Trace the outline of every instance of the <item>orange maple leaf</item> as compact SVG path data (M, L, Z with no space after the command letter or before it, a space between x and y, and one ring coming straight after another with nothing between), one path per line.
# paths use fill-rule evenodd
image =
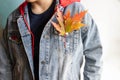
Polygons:
M60 34L61 35L63 36L66 35L66 34L71 32L75 30L78 30L82 27L86 25L82 23L82 20L85 15L87 12L88 11L83 11L79 13L74 14L71 18L70 10L67 11L65 15L63 15L61 11L60 11L58 7L57 13L57 17L56 17L58 21L59 24L58 24L54 22L52 22L52 23L54 27Z
M87 10L85 11L83 11L79 13L76 13L72 18L73 21L81 21L83 17L84 17L87 12Z

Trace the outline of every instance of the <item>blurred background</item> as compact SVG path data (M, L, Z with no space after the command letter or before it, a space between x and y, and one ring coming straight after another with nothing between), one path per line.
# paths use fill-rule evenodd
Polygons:
M5 26L7 17L13 10L17 8L19 4L20 4L25 0L0 0L0 24L3 28Z
M120 80L120 0L81 0L81 2L93 17L98 26L103 47L103 66L102 79L100 80ZM10 14L14 9L18 7L18 5L22 3L25 0L0 0L0 27L2 27L4 28L8 14Z

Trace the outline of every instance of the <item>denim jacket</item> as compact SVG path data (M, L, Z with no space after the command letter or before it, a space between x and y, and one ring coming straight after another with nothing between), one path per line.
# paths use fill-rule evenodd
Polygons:
M84 79L85 80L100 80L101 68L101 63L102 47L101 45L98 31L97 26L92 18L89 13L86 14L83 20L83 22L87 25L85 26L79 30L74 31L66 36L66 43L64 43L64 37L60 36L51 23L51 21L57 22L56 15L56 11L51 18L45 26L45 27L42 33L39 46L39 80L81 80L81 67L83 60L84 59L85 59L84 72L83 71ZM23 21L23 17L20 13L18 9L16 9L8 18L7 24L4 30L3 35L2 42L4 51L0 51L0 56L5 54L2 58L0 57L1 61L0 62L3 66L0 66L0 80L34 80L33 66L32 47L32 36L29 30L26 26L24 19ZM65 7L60 6L60 10L62 10L64 14L65 14L67 10L71 10L71 16L78 12L85 10L81 4L80 2L75 2ZM29 25L30 25L29 18L28 10L27 6L25 6L24 11L24 16ZM59 4L59 1L57 0L55 5ZM4 63L2 61L6 62L6 64L2 64ZM4 77L7 76L9 77Z

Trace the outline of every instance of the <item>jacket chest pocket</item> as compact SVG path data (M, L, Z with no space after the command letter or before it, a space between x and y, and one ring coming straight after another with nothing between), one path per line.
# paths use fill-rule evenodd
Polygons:
M80 35L79 31L75 31L69 34L64 37L63 36L59 36L59 42L60 50L62 50L65 54L69 54L73 55L77 48L77 47L81 40L80 39Z

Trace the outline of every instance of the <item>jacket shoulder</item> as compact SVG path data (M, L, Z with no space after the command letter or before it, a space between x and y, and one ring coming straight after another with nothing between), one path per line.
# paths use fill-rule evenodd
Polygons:
M20 13L18 8L16 9L8 16L5 28L5 30L10 31L17 28L16 25L17 27L17 20L20 16Z
M19 8L17 8L12 12L10 13L7 19L9 20L13 20L19 17L20 15Z

